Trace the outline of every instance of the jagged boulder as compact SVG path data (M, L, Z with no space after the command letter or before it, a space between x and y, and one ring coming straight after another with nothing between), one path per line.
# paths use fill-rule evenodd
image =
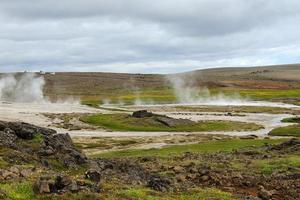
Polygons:
M23 139L29 139L27 140L33 139L35 135L40 134L47 136L48 135L52 135L56 133L56 131L51 129L40 127L30 124L22 122L6 122L0 121L0 131L4 131L9 132L16 135L18 138Z
M0 146L4 146L12 149L16 151L20 152L19 156L29 157L25 155L31 155L35 160L39 160L44 166L48 166L47 158L49 157L53 158L57 160L65 166L75 168L79 165L83 164L87 162L87 158L83 153L76 149L69 134L57 134L56 131L51 129L40 127L30 124L19 122L6 122L0 121ZM35 145L30 146L23 142L18 141L30 141L35 138L39 138L35 141Z
M83 164L87 162L87 160L86 156L76 149L69 134L56 134L54 135L46 136L41 146L42 146L41 150L38 152L42 155L55 155L61 163L68 167L76 167L76 165L78 165Z
M99 187L97 184L91 184L91 183L80 180L76 180L76 179L70 177L70 176L58 174L58 175L51 176L47 175L39 177L35 183L34 186L34 190L36 193L43 194L56 193L73 192L77 192L81 190L85 190L95 192L100 192Z

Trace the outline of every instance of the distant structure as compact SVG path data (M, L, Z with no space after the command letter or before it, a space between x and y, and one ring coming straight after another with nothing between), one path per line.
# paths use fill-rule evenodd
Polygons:
M51 75L55 75L57 73L53 72L48 72L40 71L39 74L42 75L50 74Z

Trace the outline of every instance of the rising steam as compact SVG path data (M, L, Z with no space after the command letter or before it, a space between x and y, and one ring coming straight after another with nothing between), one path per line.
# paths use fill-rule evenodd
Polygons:
M43 88L45 84L43 77L39 77L37 76L33 73L25 73L21 75L21 76L17 78L16 76L12 75L4 75L6 76L0 78L0 100L3 101L13 102L32 103L39 103L44 102L46 101L43 94Z
M223 105L232 105L241 104L247 100L242 98L237 94L227 96L220 92L217 94L211 94L210 90L208 88L204 87L199 87L195 78L191 75L186 75L180 74L182 75L177 75L167 76L168 80L173 88L178 103L185 104L200 104Z

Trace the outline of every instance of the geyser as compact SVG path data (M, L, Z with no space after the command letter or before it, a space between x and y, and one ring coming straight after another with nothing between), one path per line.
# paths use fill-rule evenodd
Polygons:
M45 84L44 78L33 73L25 73L20 76L14 75L8 74L10 75L5 75L0 78L0 100L3 101L11 102L34 103L39 103L44 102L46 101L43 94L43 88Z
M172 75L167 77L173 88L174 93L179 104L200 104L223 105L232 105L241 104L247 100L242 98L237 94L227 96L220 92L216 94L211 94L210 90L209 89L205 87L201 87L197 84L197 80L191 75L179 74L181 75Z

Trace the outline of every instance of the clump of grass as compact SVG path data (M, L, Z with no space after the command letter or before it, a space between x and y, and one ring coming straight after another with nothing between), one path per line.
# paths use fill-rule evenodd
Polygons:
M111 200L118 199L144 200L174 200L172 199L181 200L196 200L194 199L201 200L213 199L216 200L231 200L235 199L230 193L224 192L220 190L213 188L198 189L187 191L188 192L178 194L174 193L160 193L149 189L141 188L127 188L129 189L124 189L118 192Z
M16 200L24 200L33 199L34 197L34 193L32 188L32 184L29 182L22 182L18 183L8 183L0 184L0 189L4 191L9 199Z
M269 132L269 135L276 136L287 136L300 137L300 125L292 125L284 127L279 127L274 129Z
M300 167L300 157L297 155L294 155L283 158L266 160L258 160L254 161L254 167L258 169L264 174L271 174L274 172L279 172L281 171L286 172L288 171L290 167Z
M32 140L30 141L33 143L39 143L43 141L44 140L44 136L41 134L36 134Z
M164 124L160 123L154 119L156 117L138 118L132 117L127 114L118 113L120 114L101 114L86 116L81 118L82 121L90 124L102 127L107 129L119 131L156 131L177 132L181 131L188 132L193 132L216 131L234 131L257 130L263 127L254 123L250 123L231 121L206 121L196 122L192 124L185 124L179 125L172 127L167 126Z
M229 152L235 149L250 147L257 147L262 146L266 144L277 144L281 142L285 141L285 139L261 139L253 140L249 139L245 140L237 139L227 139L229 140L217 141L209 141L197 144L181 145L176 145L167 147L160 149L132 149L121 151L117 151L102 153L93 156L96 157L129 157L150 156L165 157L181 155L186 152L206 152L211 153L220 151Z

